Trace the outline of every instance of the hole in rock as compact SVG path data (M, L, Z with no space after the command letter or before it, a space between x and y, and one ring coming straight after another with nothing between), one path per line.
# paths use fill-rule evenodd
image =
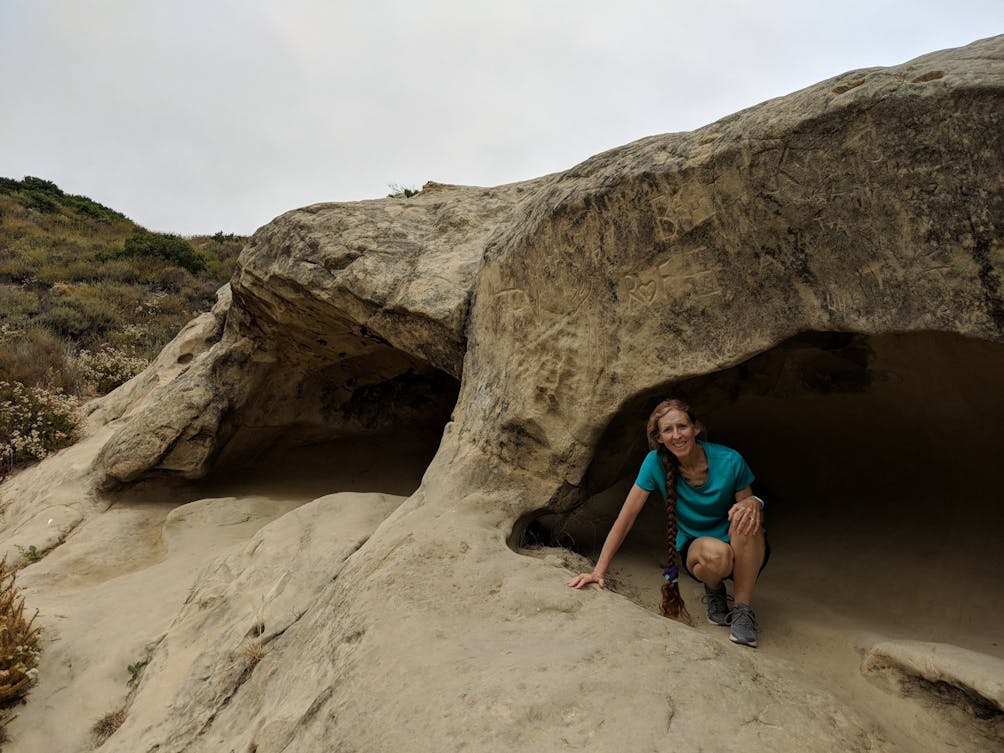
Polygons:
M825 642L849 632L953 643L995 656L1004 656L999 626L1004 618L1004 547L999 546L1004 514L1000 489L1001 453L1004 442L1004 346L944 333L871 335L807 332L733 367L636 395L614 416L598 444L572 510L539 512L523 531L523 546L561 546L594 560L646 453L645 418L663 395L686 396L708 428L707 439L739 449L756 475L754 491L767 500L766 523L773 554L754 595L763 630L762 648L782 656L805 655L805 640ZM666 553L664 504L658 492L652 494L610 571L613 589L655 611ZM699 585L683 578L684 593L693 614L702 618Z
M281 359L274 372L258 379L246 407L225 419L220 429L221 445L213 456L211 473L199 481L184 483L164 476L129 486L122 495L133 498L141 485L147 496L175 503L210 497L257 495L301 503L328 494L345 491L380 492L407 497L415 491L436 451L459 394L458 380L400 351L382 346L364 353L342 357L326 363L295 367Z
M407 496L414 492L437 450L443 430L450 417L459 392L458 380L396 352L381 355L379 364L368 358L353 364L349 375L343 362L306 375L294 386L281 388L249 417L249 425L238 430L205 484L213 487L227 486L261 490L277 486L297 489L308 498L338 491L372 491Z
M102 495L112 514L100 517L95 534L118 526L114 557L102 554L107 542L78 537L63 583L77 585L96 583L175 558L211 555L234 543L248 541L260 528L313 500L343 492L380 493L404 498L413 494L436 453L459 392L459 381L402 353L388 349L299 370L284 360L267 379L255 379L252 401L245 411L226 419L220 430L224 450L213 457L212 473L197 481L187 481L165 465L156 473ZM199 440L212 443L220 438L206 435L186 439L200 451Z

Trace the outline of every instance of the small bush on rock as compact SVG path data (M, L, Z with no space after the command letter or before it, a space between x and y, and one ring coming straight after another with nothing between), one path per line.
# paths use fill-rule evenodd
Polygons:
M93 743L97 748L101 745L119 729L126 719L126 712L124 708L107 713L94 723L91 729Z
M8 568L6 558L0 559L0 708L8 708L23 697L37 678L37 667L39 655L38 638L41 628L33 624L37 613L27 620L24 616L24 599L16 585L15 570ZM10 716L0 712L0 733L2 733Z

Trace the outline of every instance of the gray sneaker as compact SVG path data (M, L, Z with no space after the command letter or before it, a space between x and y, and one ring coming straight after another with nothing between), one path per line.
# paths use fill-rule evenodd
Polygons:
M731 627L730 640L738 644L756 648L758 644L757 638L758 624L754 611L746 604L737 603L729 615L728 623Z
M724 583L718 591L712 591L705 584L704 589L704 594L701 599L702 603L706 604L707 623L718 626L728 626L729 622L730 608L728 604L732 597L728 595Z

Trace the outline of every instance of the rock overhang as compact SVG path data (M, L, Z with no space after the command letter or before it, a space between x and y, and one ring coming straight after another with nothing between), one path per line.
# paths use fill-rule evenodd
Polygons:
M896 68L855 72L739 113L692 133L651 137L595 157L550 181L509 235L490 250L479 283L472 320L472 351L486 343L498 354L539 345L538 359L494 357L488 381L511 386L504 398L484 402L478 420L509 428L517 445L521 433L537 439L522 444L529 455L551 455L535 465L540 472L558 463L574 482L603 427L622 402L664 383L720 370L767 350L800 332L827 331L868 334L933 330L1001 342L1004 193L1001 182L1000 87L999 39L975 44L961 60L950 53L935 54Z
M455 300L443 350L421 338L422 327L385 318L384 310L425 317L431 310L404 300L419 293L404 282L364 289L362 269L393 261L383 240L334 251L330 269L285 259L279 242L275 262L248 265L221 333L159 395L158 406L130 414L98 463L108 473L115 458L131 461L129 481L161 470L194 475L210 472L288 358L304 358L318 385L340 379L323 371L338 364L324 343L313 353L311 326L298 326L296 297L316 281L331 288L302 309L311 317L375 335L356 359L394 352L463 377L462 390L440 448L417 493L338 566L338 579L318 578L322 589L300 597L306 615L273 643L274 655L241 691L191 708L206 671L178 672L167 650L160 655L163 685L150 683L130 710L130 724L108 749L133 750L139 741L175 750L215 750L219 740L312 750L335 739L357 749L432 748L482 737L488 750L524 747L568 733L595 748L664 746L670 724L674 741L693 748L705 741L709 709L726 729L722 750L881 748L885 743L874 724L768 657L726 655L712 641L607 595L570 592L553 562L532 562L505 549L503 541L513 522L565 487L581 483L611 421L625 404L671 382L716 375L807 330L851 336L938 329L1000 344L1002 331L993 314L1000 292L1000 157L1001 39L878 72L853 73L722 121L738 135L689 137L707 156L691 164L675 152L688 136L654 137L512 192L481 225L471 287ZM765 135L783 113L776 151L783 155L785 139L806 139L820 150L835 133L843 147L825 170L789 149L800 185L789 181L769 155L742 146L760 115ZM922 87L929 117L917 121L917 160L911 161L908 148L875 162L854 160L892 138L895 127L868 119L897 111L853 104L888 99L916 103L918 93ZM405 217L403 239L384 220L351 232L336 219L368 210L340 205L306 212L332 218L335 236L389 233L402 260L431 246L404 242L415 229L410 209L377 209ZM931 169L927 177L952 189L925 192L911 164L936 168L953 149L969 150L980 158L960 161L963 170ZM802 106L825 110L840 96L861 130L849 136ZM438 739L416 739L406 723L436 718ZM437 234L468 227L455 212L439 209ZM917 206L936 209L948 222L914 225ZM474 204L493 202L490 189L456 189ZM441 659L453 671L432 673L433 686L414 682ZM693 683L695 656L715 681ZM525 648L539 635L547 639L545 659ZM282 568L287 553L281 552L256 566ZM720 290L723 305L715 309L699 297ZM953 114L939 137L934 120L939 111ZM448 204L448 190L418 200ZM742 186L771 188L770 195L744 194ZM178 646L190 642L183 625L176 625ZM822 243L821 218L834 240ZM667 154L653 169L650 155Z
M994 51L1000 41L989 39L966 48L966 54L936 53L901 66L853 72L745 110L694 132L650 137L596 156L561 174L493 189L435 186L413 198L312 206L286 214L255 233L242 254L232 285L235 302L215 367L204 378L235 371L219 364L235 356L264 385L280 370L292 383L388 349L454 377L464 376L458 427L491 456L545 478L559 465L563 482L580 480L605 425L623 402L660 384L727 368L804 331L877 332L941 330L998 341L1002 337L1001 146L999 118L1001 63ZM251 394L229 394L218 407L231 426L250 418ZM197 477L210 467L221 442L213 444L186 472Z

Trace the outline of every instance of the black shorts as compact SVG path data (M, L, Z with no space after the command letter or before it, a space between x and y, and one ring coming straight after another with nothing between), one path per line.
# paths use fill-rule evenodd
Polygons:
M679 551L680 559L683 568L690 577L695 581L702 582L687 568L687 559L689 548L692 543L695 539L686 539L682 547ZM758 576L762 573L770 558L771 553L771 549L769 541L765 535L765 548L764 559L758 572ZM732 579L732 574L726 576L726 580Z

